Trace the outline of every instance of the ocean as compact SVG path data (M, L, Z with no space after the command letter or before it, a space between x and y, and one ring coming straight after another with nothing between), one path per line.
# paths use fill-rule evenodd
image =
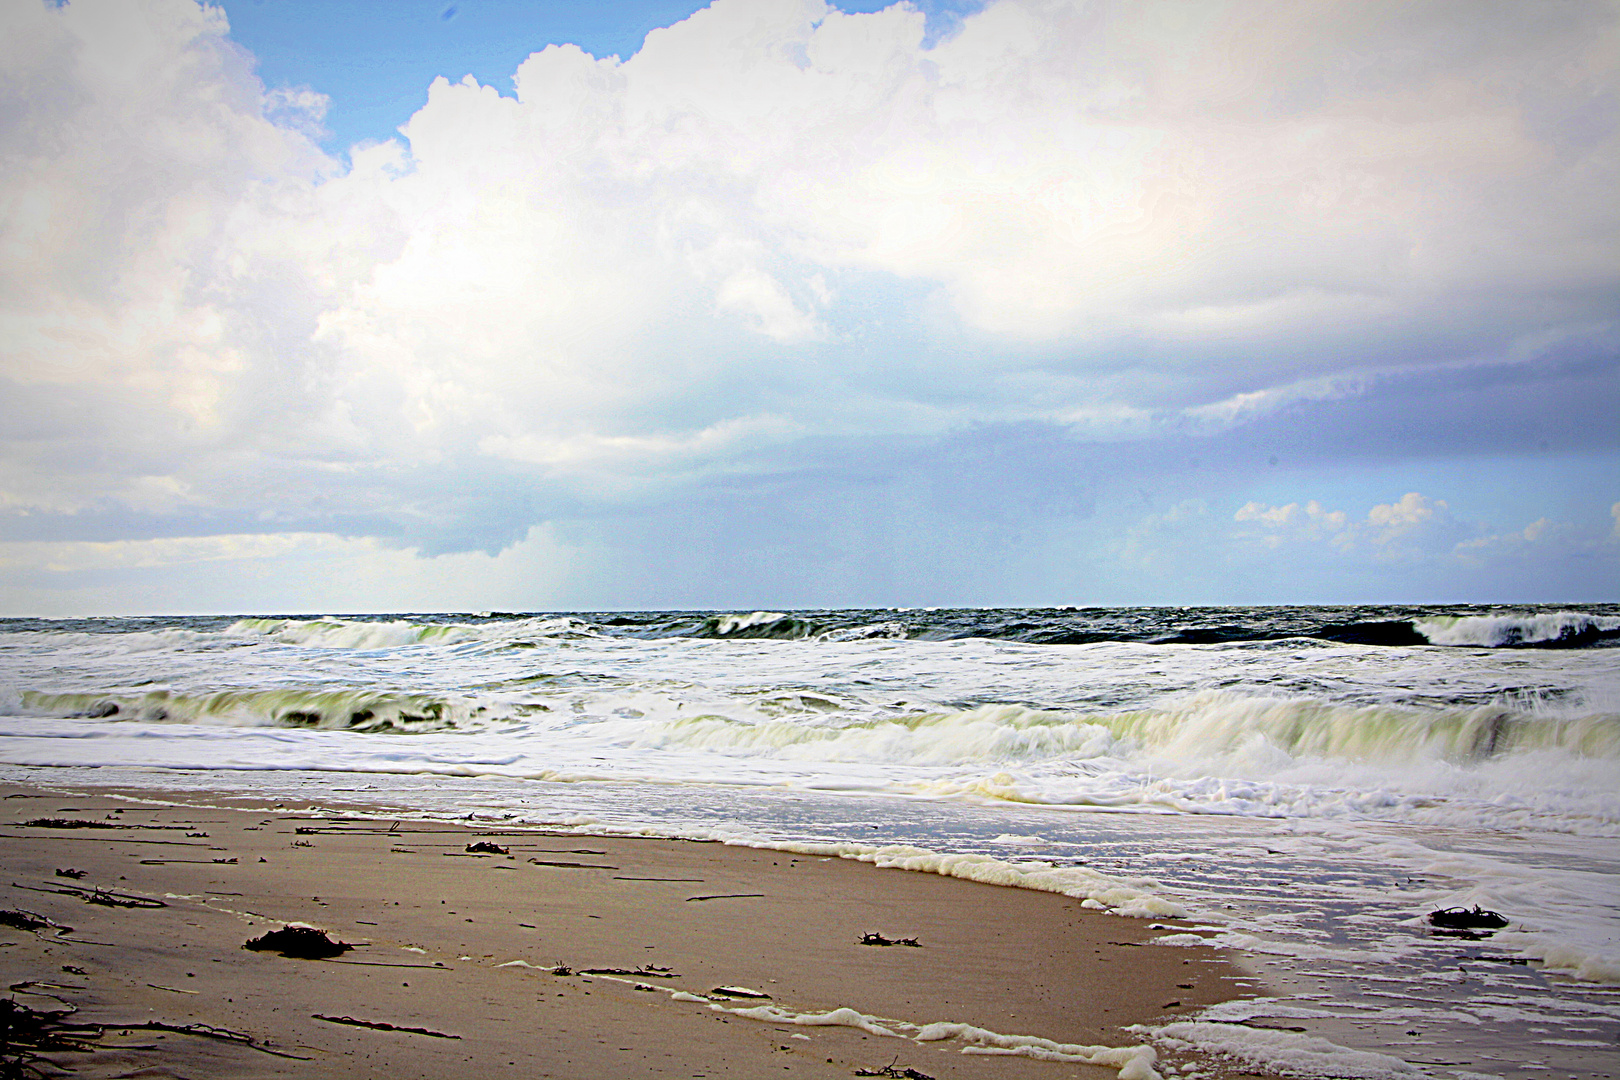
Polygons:
M776 846L1064 893L1124 917L1190 920L1164 947L1233 946L1269 981L1268 994L1134 1034L1304 1076L1620 1077L1620 604L1575 607L1054 608L137 618L0 620L0 776L62 785L226 792L280 802ZM1429 925L1430 911L1477 905L1503 914L1507 928L1460 937Z

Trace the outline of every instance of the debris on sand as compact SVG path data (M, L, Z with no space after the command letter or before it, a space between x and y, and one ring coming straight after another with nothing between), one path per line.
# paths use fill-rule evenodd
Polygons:
M202 1023L178 1024L149 1020L127 1023L74 1023L67 1020L74 1010L35 1011L12 1000L0 1000L0 1077L40 1077L59 1074L55 1068L48 1073L42 1067L54 1064L40 1057L41 1052L63 1051L80 1053L93 1052L98 1041L109 1031L149 1030L173 1033L237 1044L272 1056L304 1061L310 1059L272 1049L248 1035Z
M1498 912L1482 908L1477 905L1471 909L1461 907L1452 907L1431 912L1427 917L1429 924L1436 927L1453 930L1495 930L1503 928L1509 924L1509 920Z
M252 951L274 951L285 957L301 959L326 959L337 956L352 949L352 945L331 939L325 931L312 926L294 924L247 941L242 947Z
M879 932L865 932L859 944L870 946L881 946L885 947L892 946L921 947L917 938L913 937L908 938L892 939L886 937Z
M87 873L86 871L69 867L71 868L57 868L54 872L56 877L62 877L77 880L84 878Z
M897 1056L890 1064L879 1069L857 1068L853 1075L863 1077L877 1077L896 1078L896 1080L935 1080L932 1076L909 1067L901 1068L896 1068Z
M150 909L168 907L164 902L142 897L137 897L102 889L93 889L86 891L81 890L77 894L87 903L101 906L112 907Z
M466 846L465 852L475 854L510 855L509 849L488 841L480 841Z
M9 1077L40 1076L45 1074L38 1068L40 1052L62 1051L81 1052L87 1048L88 1036L63 1023L63 1018L71 1014L72 1009L40 1012L8 999L0 1001L0 1070L0 1074Z

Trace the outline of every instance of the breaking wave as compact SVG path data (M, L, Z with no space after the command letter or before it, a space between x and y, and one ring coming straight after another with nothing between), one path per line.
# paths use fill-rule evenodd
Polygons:
M1456 617L1438 617L1416 621L1415 628L1428 641L1437 645L1501 648L1507 647L1579 648L1620 640L1620 617L1592 615L1574 611L1559 611L1550 613L1510 613Z
M162 690L139 693L21 693L22 715L116 721L337 730L365 733L418 733L451 731L495 718L490 705L470 698L441 697L417 693L385 693L348 689L226 690L210 694L183 694ZM544 705L526 702L503 711L520 715L547 711Z
M662 722L641 738L640 746L805 760L880 762L909 765L967 765L1055 759L1130 758L1141 754L1188 763L1211 762L1236 756L1284 763L1303 758L1397 763L1419 758L1464 765L1519 752L1554 750L1585 758L1620 760L1620 716L1599 714L1565 717L1529 713L1498 705L1428 711L1386 706L1351 707L1306 699L1265 698L1210 691L1160 709L1084 714L1037 710L1016 705L985 705L962 711L921 713L851 722L841 717L750 720L711 714Z

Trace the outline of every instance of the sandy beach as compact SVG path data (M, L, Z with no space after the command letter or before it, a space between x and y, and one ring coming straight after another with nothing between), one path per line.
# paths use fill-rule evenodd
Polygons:
M1 908L25 915L0 928L0 971L17 1005L83 1025L75 1048L28 1050L41 1073L70 1068L83 1077L730 1077L863 1075L1020 1078L1141 1076L1150 1063L1126 1025L1163 1021L1253 990L1242 970L1214 949L1155 948L1149 922L1088 912L1071 898L818 857L705 843L596 837L404 820L223 799L160 806L150 792L77 794L9 784L0 808ZM313 925L353 948L327 960L300 959L242 948L248 940L292 924ZM862 944L866 935L915 944Z

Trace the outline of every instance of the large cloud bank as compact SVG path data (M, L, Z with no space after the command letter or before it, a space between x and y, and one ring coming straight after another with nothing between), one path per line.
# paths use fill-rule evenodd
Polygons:
M0 413L0 506L13 539L34 543L213 536L368 537L429 552L498 551L546 522L659 505L710 484L791 473L994 425L1104 446L1221 437L1296 410L1420 389L1597 377L1612 389L1620 273L1620 9L1613 5L1071 3L1000 0L927 48L923 15L905 5L853 16L814 0L719 0L620 61L553 45L528 57L505 88L439 79L398 139L331 160L317 148L321 95L263 88L219 11L184 0L6 0L0 11Z

